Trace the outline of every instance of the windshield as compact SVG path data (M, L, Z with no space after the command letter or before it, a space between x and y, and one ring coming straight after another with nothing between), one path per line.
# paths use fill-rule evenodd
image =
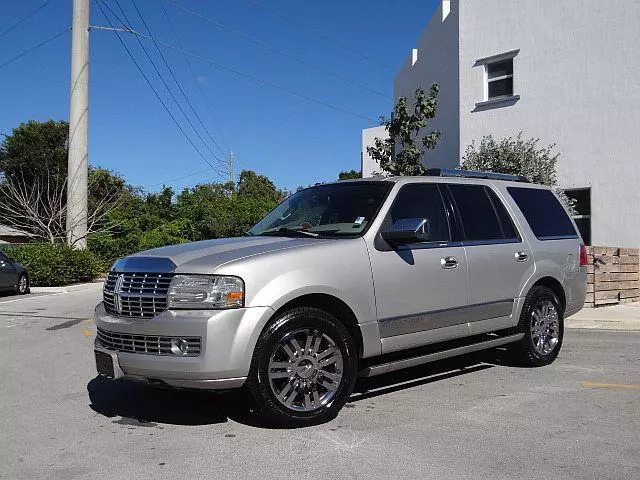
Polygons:
M266 235L326 237L360 236L375 217L392 185L387 182L377 181L375 182L355 182L320 185L299 191L284 201L247 232L248 235Z

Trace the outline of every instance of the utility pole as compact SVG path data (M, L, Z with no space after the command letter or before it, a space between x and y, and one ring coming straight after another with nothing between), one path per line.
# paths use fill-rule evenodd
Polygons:
M88 191L88 91L89 69L89 0L73 0L70 100L68 164L67 197L67 217L66 221L67 237L67 243L78 248L86 248L87 223L88 205L87 201Z
M235 184L234 177L234 161L235 153L231 151L229 154L229 171L230 177L229 181L233 184Z

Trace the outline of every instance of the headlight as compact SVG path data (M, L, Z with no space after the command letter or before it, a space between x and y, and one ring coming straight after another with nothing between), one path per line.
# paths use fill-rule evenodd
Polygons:
M244 306L244 284L241 278L229 276L205 275L177 275L172 278L168 292L168 308L179 309L219 309L239 307Z

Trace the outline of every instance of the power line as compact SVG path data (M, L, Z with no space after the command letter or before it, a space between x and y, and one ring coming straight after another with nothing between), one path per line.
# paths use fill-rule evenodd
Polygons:
M158 44L182 53L189 56L200 60L237 75L268 86L286 93L340 112L347 115L356 117L377 124L378 121L360 114L351 111L322 100L317 99L274 83L267 81L246 73L227 66L220 63L211 58L198 54L189 51L171 44L155 39ZM128 33L151 41L151 37L131 29Z
M1 38L21 24L30 18L46 6L54 0L47 0L36 8L24 16L16 22L0 33L0 38Z
M45 45L64 34L72 29L68 27L62 31L52 36L38 44L33 46L4 62L0 64L0 69L10 64L28 54Z
M213 137L198 114L178 80L173 70L167 61L159 46L153 37L149 27L137 6L135 0L131 0L131 1L147 32L151 37L158 52L163 62L188 105L190 109L206 133L213 143L223 155L226 155L224 151Z
M183 56L190 72L194 80L194 82L203 100L208 113L209 113L227 151L231 150L228 143L213 111L209 104L208 98L205 95L195 74L188 56L183 53ZM176 41L179 47L183 48L182 43L162 1L160 5L166 19Z
M299 21L285 15L257 0L247 0L251 3L292 24L299 28L308 32L322 39L367 61L390 71L395 72L395 69L378 61L373 58L358 51L336 40Z
M196 135L210 153L212 157L222 164L226 163L216 155L197 129L196 128L169 86L144 45L137 35L136 39L140 45L148 60L176 105L181 112ZM116 4L123 16L126 22L123 25L132 29L132 25L118 0L114 0ZM108 7L104 0L99 0ZM153 39L149 33L149 38Z
M355 81L341 74L335 72L326 68L309 62L294 55L284 51L274 46L219 22L195 11L180 5L170 0L161 0L161 5L163 1L168 4L191 15L199 18L215 26L278 54L291 59L310 68L320 71L327 75L344 81L356 87L370 92L391 100L392 97L384 93Z
M182 176L165 180L162 182L157 183L148 185L143 185L146 187L153 187L158 186L165 185L169 183L181 180L192 177L198 175L202 175L209 172L209 169L208 169L196 172Z
M202 153L188 135L179 123L166 104L162 99L145 73L121 37L119 31L113 30L128 55L153 92L156 97L175 124L183 135L198 154L213 170L221 176L225 175L216 169ZM111 20L107 15L100 2L96 0L96 3L105 18L112 28L116 29Z

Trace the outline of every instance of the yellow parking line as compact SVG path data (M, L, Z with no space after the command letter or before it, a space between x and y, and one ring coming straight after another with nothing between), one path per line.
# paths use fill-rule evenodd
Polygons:
M601 388L622 389L640 389L640 384L623 384L611 383L589 382L583 382L582 385L583 387L592 388Z
M93 336L93 334L92 330L83 326L81 328L81 332L85 337L89 337ZM92 321L92 319L87 319L82 322L82 325L89 325Z

